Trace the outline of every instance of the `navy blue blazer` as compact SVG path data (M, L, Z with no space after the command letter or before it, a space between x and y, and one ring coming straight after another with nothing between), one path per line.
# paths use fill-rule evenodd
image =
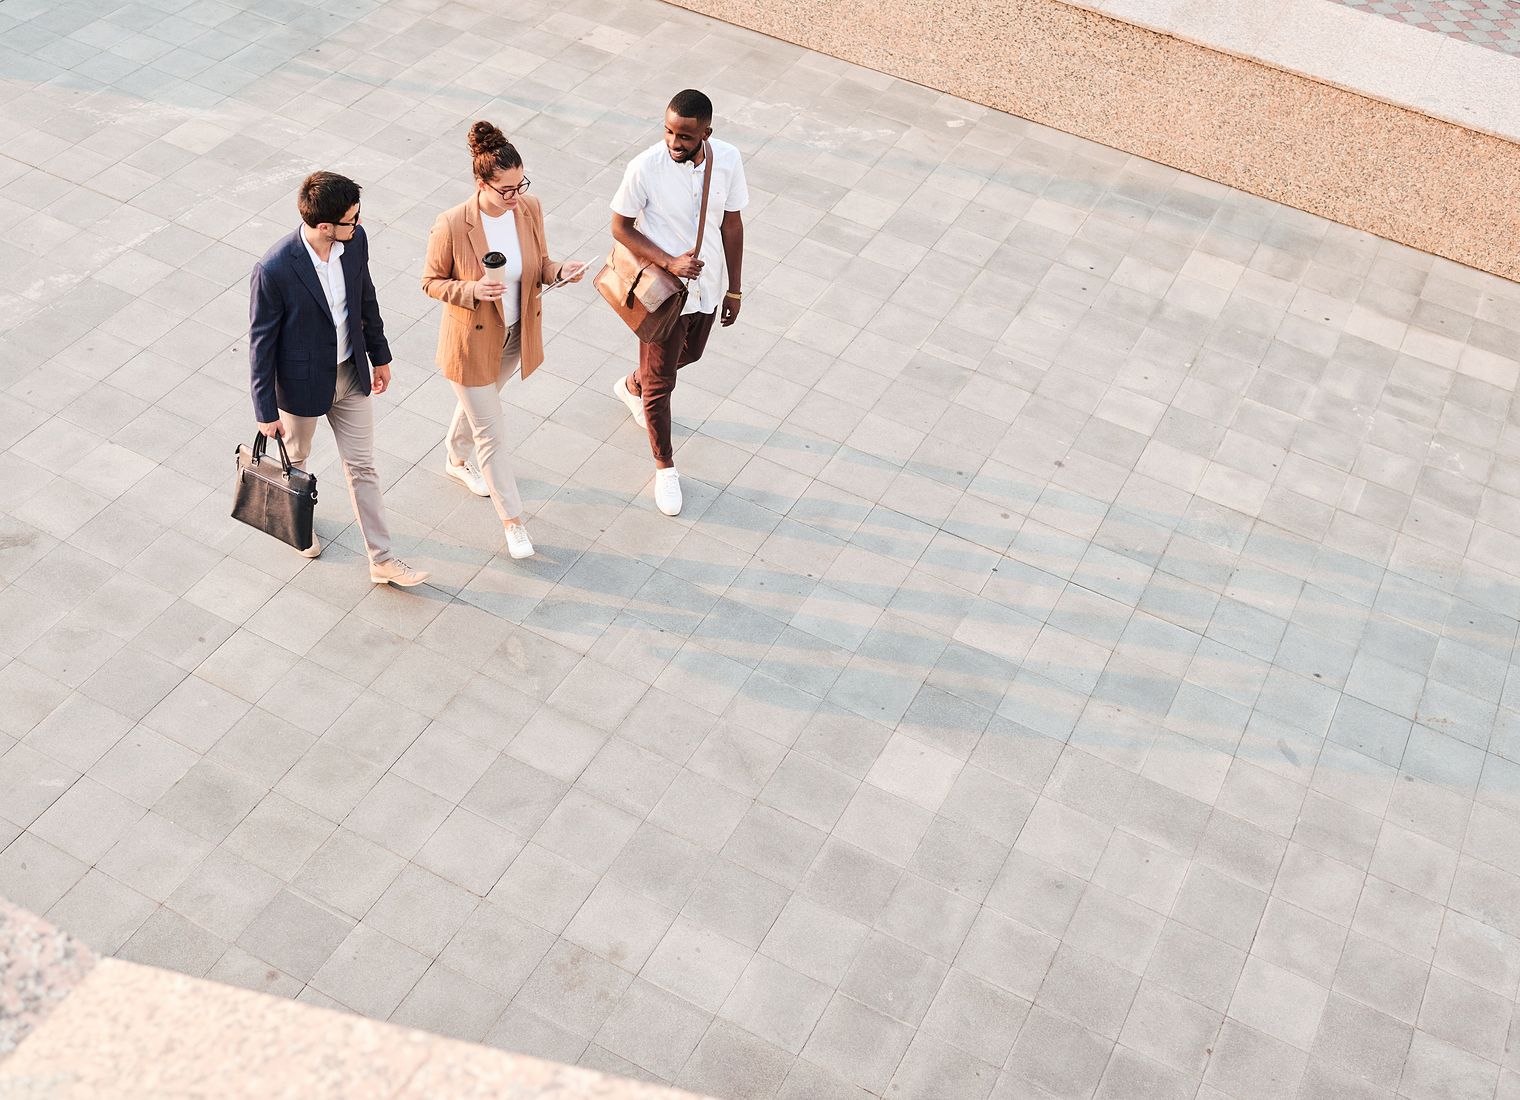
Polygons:
M249 347L252 397L257 422L274 422L280 409L298 416L321 416L329 412L335 393L337 373L337 336L332 314L299 229L272 247L254 267L251 280ZM370 391L370 363L389 364L391 357L368 264L367 237L361 226L346 243L340 262L345 282L350 343L359 384L367 395Z

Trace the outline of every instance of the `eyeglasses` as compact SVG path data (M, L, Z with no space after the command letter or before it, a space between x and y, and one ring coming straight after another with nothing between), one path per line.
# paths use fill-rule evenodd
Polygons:
M495 192L504 200L527 192L530 185L530 180L525 177L520 184L512 187L502 188L498 188L488 183L485 185Z
M337 221L333 223L335 226L348 227L358 227L361 217L360 210L356 209L354 218L350 221Z

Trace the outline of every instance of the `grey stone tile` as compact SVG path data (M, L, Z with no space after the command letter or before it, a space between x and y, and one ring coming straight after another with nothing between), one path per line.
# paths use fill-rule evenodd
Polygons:
M392 1022L471 1042L479 1042L507 1007L507 997L439 964L433 963L390 1016Z
M647 816L650 822L707 851L720 850L728 843L753 805L752 799L713 779L694 771L684 770L675 775Z
M876 1010L916 1028L920 1025L946 975L947 966L921 951L880 932L872 932L860 950L840 986L840 991Z
M895 1095L927 1098L948 1093L980 1100L988 1095L997 1078L997 1067L953 1046L920 1033L914 1038L893 1077L890 1090Z
M826 830L832 829L852 797L857 784L851 777L798 752L791 752L783 759L758 797L759 802L816 828Z
M108 955L116 953L158 908L152 900L96 869L91 869L70 888L46 913L48 920L82 941L95 951Z
M356 919L363 917L397 877L405 863L402 858L346 828L340 827L332 832L310 856L292 880L293 885L304 894Z
M1114 1051L1095 1095L1102 1098L1133 1096L1155 1097L1159 1100L1172 1097L1179 1098L1196 1096L1199 1081L1126 1048L1121 1045Z
M375 785L384 773L381 766L325 740L320 740L310 746L276 782L275 791L296 804L336 822L343 820Z
M391 774L408 781L448 802L456 803L467 794L496 759L497 750L435 721L417 737L391 768Z
M444 799L394 774L387 774L363 797L342 823L350 830L406 858L413 856L448 816L450 804Z
M880 1093L886 1089L912 1038L912 1030L907 1026L880 1014L842 994L836 994L825 1011L803 1051L803 1057L872 1092Z
M698 924L689 918L681 917L674 922L639 972L641 977L710 1012L716 1012L727 998L753 955L752 950Z
M1114 1044L1066 1019L1037 1007L1032 1009L1016 1042L995 1095L1039 1095L1041 1089L1048 1095L1089 1095L1097 1088Z
M477 906L438 957L441 963L508 998L515 994L555 941L554 935L514 916L502 907L488 901Z
M1399 1089L1407 1095L1457 1095L1486 1096L1498 1086L1499 1066L1417 1029L1413 1037Z
M534 843L568 859L597 874L607 871L637 828L638 818L573 788L559 803L534 835Z
M68 893L89 872L89 866L31 833L23 832L12 840L0 854L0 867L3 871L7 899L36 912L45 912Z
M522 851L491 891L490 899L516 915L557 934L566 926L597 883L596 875L531 842Z
M140 926L136 932L117 952L117 957L142 964L176 971L198 977L204 976L226 952L227 945L208 932L168 909L160 907Z
M1387 1089L1397 1088L1413 1037L1413 1028L1343 996L1332 993L1322 1016L1312 1052L1313 1056L1327 1061L1355 1076Z
M1246 1024L1260 1032L1304 1050L1309 1048L1328 994L1324 987L1253 956L1248 958L1227 1012L1228 1017Z
M1194 865L1170 914L1172 918L1243 950L1250 949L1268 899L1266 894L1207 866ZM1310 892L1306 888L1295 896L1302 897ZM1281 896L1291 897L1286 889Z
M242 775L261 787L274 786L311 749L316 740L314 735L259 707L254 707L244 714L227 734L222 737L205 754L205 758Z
M859 922L816 904L799 895L794 895L775 920L760 947L762 953L830 986L836 986L841 982L868 936L869 929Z
M800 1052L829 1001L830 987L764 955L757 954L751 960L718 1013L721 1017L789 1052Z
M794 1064L777 1095L779 1100L803 1100L807 1098L826 1098L830 1100L865 1100L872 1094L832 1072L822 1068L805 1059L799 1058Z
M485 1041L488 1045L549 1060L574 1064L588 1047L587 1040L562 1029L514 1004L509 1006L487 1033Z
M1508 999L1438 969L1432 969L1417 1022L1420 1030L1488 1060L1498 1062L1504 1055L1512 1004Z
M1245 963L1245 952L1173 921L1168 921L1162 930L1145 972L1145 977L1163 987L1195 1001L1222 1014L1228 1006Z
M565 939L635 973L641 968L674 921L675 911L643 897L616 881L606 877L595 887L563 933Z
M327 957L310 978L310 987L355 1011L371 1017L388 1018L398 1007L428 969L429 959L362 923L344 929L342 940L328 948Z
M1191 1076L1200 1075L1204 1070L1223 1018L1221 1014L1149 980L1141 983L1119 1037L1121 1045Z
M515 999L513 1004L541 1017L562 1030L578 1036L595 1035L620 1001L633 980L632 974L568 942L562 941L555 944L527 980Z
M243 931L236 941L238 945L257 957L262 958L302 981L310 981L352 930L355 923L288 890L280 890L264 909ZM330 990L320 990L334 996L339 996Z
M302 983L242 950L231 946L206 974L207 979L274 996L297 997L302 991Z
M1307 1063L1307 1055L1281 1042L1232 1020L1225 1020L1204 1078L1205 1086L1212 1086L1227 1095L1247 1097L1290 1097L1295 1094Z
M33 822L30 828L32 834L72 856L92 864L102 858L117 842L120 837L144 816L144 808L87 777L82 777L76 781Z
M344 749L379 767L388 768L397 760L428 724L426 717L373 695L366 694L359 697L323 735L323 741Z
M436 957L449 942L475 908L478 900L470 892L414 865L405 866L362 919L369 927L429 957Z
M787 888L734 862L720 860L712 863L684 907L683 914L704 927L751 948L759 947L791 895Z
M596 1041L607 1049L665 1080L673 1079L696 1048L712 1020L710 1014L646 981L635 980L597 1034Z
M456 807L413 858L418 865L478 896L484 896L490 891L526 843L524 839L468 811Z
M675 1082L678 1087L706 1094L728 1096L741 1100L759 1100L776 1096L795 1060L789 1053L722 1020L716 1020L701 1039Z
M0 791L5 795L5 816L20 825L29 825L66 793L79 778L79 772L24 744L12 744L0 759Z
M154 901L164 902L213 849L211 844L156 814L149 812L124 831L121 837L97 863L99 870Z
M1355 931L1379 940L1400 951L1428 963L1433 958L1441 921L1441 906L1393 885L1368 876L1361 893L1351 927Z
M769 807L756 804L748 811L733 832L723 850L729 859L772 880L793 888L798 884L823 842L825 833Z
M898 868L850 844L831 838L826 842L802 884L801 893L835 911L867 924L875 921L891 899L901 873Z

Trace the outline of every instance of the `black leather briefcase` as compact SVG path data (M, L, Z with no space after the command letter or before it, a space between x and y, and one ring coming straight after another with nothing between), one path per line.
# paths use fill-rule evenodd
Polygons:
M236 453L236 481L232 517L301 550L307 549L312 545L314 508L317 498L317 480L314 475L291 465L282 439L275 436L279 449L279 463L265 454L268 439L260 432L251 448L245 444L238 447Z

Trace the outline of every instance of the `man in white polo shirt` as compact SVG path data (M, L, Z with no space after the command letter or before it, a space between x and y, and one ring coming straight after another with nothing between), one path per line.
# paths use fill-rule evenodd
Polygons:
M613 237L644 262L656 264L688 282L689 294L682 316L667 338L659 344L640 343L639 366L634 374L616 379L613 389L648 433L656 467L654 500L661 511L673 517L681 511L682 497L672 449L670 399L678 369L700 358L719 308L723 327L734 323L740 310L743 227L740 213L749 199L740 153L732 144L711 139L713 106L704 93L690 89L679 92L667 106L663 140L632 159L611 204ZM707 157L712 160L707 221L700 257L695 254Z

